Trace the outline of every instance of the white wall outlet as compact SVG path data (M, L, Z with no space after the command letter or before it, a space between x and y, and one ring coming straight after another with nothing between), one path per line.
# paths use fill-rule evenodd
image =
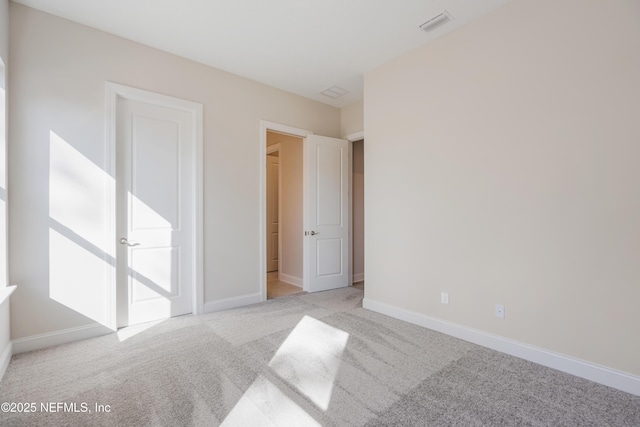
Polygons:
M504 305L498 304L496 304L495 307L495 316L498 318L504 319L505 317L505 309Z
M441 303L444 304L449 304L449 294L446 292L441 292Z

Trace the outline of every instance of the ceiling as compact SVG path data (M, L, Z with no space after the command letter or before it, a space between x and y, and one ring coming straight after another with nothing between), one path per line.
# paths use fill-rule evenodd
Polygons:
M363 75L378 66L476 19L511 0L228 0L12 0L19 3L220 69L325 103L341 108L363 98ZM420 30L419 25L445 10L454 18L428 34ZM319 93L333 84L349 92L336 100Z

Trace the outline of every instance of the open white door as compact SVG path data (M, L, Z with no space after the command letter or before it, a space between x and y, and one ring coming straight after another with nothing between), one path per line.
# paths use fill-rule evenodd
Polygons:
M350 267L349 262L349 142L345 140L315 135L308 135L304 142L304 291L315 292L349 286Z

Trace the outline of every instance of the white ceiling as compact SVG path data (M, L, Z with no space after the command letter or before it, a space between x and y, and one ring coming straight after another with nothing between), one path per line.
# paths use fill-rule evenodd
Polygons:
M392 59L412 50L465 24L510 1L506 0L54 0L12 0L19 3L254 80L338 107L348 105L363 98L363 74ZM419 30L418 26L445 9L455 19L428 34ZM333 85L346 89L349 93L335 100L320 94L322 90Z

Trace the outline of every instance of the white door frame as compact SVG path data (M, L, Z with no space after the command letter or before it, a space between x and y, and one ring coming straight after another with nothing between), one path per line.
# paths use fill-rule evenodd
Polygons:
M106 81L105 85L106 101L106 142L105 146L106 170L107 218L108 224L107 228L105 255L108 272L107 319L107 327L116 331L116 265L115 261L117 244L116 223L116 187L115 182L116 170L115 166L116 152L116 111L118 98L137 101L192 113L194 136L196 146L192 177L195 189L194 193L193 210L194 238L192 244L193 261L191 266L193 279L192 288L193 302L192 300L193 315L203 314L203 171L203 108L202 104L118 84Z

